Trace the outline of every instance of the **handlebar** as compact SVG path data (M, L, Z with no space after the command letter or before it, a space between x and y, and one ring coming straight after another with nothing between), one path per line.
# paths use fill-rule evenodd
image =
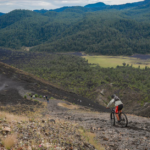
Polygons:
M109 109L111 110L111 112L114 111L115 113L115 108L113 107L109 108L106 109Z

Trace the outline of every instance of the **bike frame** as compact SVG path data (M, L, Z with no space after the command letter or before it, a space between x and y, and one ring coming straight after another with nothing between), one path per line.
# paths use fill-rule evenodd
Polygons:
M124 112L115 113L117 112L115 112L115 108L114 107L109 109L111 110L110 117L111 121L114 121L110 123L113 123L113 126L115 126L115 121L116 123L115 119L116 121L115 117L116 119L116 115L117 113L120 119L121 119L120 116L123 115L125 119L126 123L125 121L124 127L127 127L128 123L128 120ZM114 118L113 119L113 117L114 117ZM121 122L122 122L123 121L121 121Z

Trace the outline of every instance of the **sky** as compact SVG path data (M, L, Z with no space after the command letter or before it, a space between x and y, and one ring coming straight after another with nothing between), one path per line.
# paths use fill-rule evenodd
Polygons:
M106 4L112 5L116 4L114 5L129 3L141 1L143 0L0 0L0 12L7 13L15 9L19 9L36 10L45 9L49 10L50 9L54 9L59 8L65 6L86 6L84 5L100 2L102 2Z

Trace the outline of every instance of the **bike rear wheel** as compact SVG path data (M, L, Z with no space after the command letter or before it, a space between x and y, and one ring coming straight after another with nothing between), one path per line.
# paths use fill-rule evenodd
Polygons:
M119 115L120 121L120 125L124 126L122 127L127 127L128 124L128 120L126 115L124 114L126 113L121 112Z
M113 113L111 113L110 116L111 125L114 126L115 126L115 114Z

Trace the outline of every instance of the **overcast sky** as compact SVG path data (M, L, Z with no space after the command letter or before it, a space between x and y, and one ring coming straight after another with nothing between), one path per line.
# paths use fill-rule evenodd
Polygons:
M105 2L103 3L111 5L116 4L120 4L136 2L141 1L143 0L0 0L0 12L6 13L11 11L15 9L27 9L31 10L40 9L52 9L59 8L65 6L86 6L84 5L100 2Z

